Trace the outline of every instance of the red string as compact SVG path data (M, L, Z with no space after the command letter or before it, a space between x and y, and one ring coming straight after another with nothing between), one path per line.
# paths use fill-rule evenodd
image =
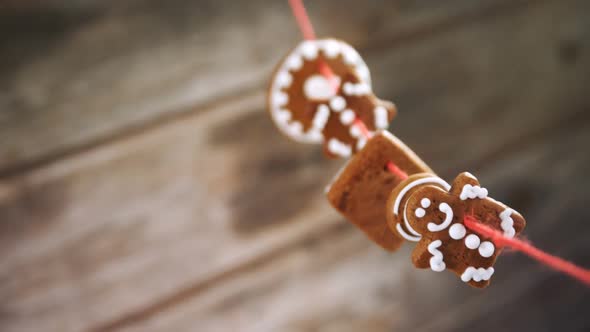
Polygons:
M464 216L464 223L466 227L480 234L490 238L498 248L506 246L523 253L547 266L563 273L571 276L590 286L590 270L577 266L570 262L544 252L524 241L514 238L510 238L504 235L504 234L481 223L472 216Z
M289 0L292 10L294 16L304 37L304 39L309 40L315 40L316 38L315 32L303 3L301 0ZM320 60L318 67L318 71L329 80L331 84L336 91L338 88L338 83L333 72L329 66L325 62Z
M389 160L386 164L386 168L393 174L397 177L402 180L404 180L408 178L408 174L397 166L396 164ZM372 138L372 134L371 133L361 119L357 117L354 121L354 125L355 125L360 129L361 133L367 140Z
M540 250L528 243L518 239L506 237L502 233L487 226L481 223L471 215L464 218L464 225L471 230L479 234L490 238L497 247L508 247L521 252L547 266L570 276L590 286L590 270L582 268L562 259L544 252ZM315 33L304 6L302 0L289 0L294 16L305 39L310 40L316 39ZM338 87L337 82L334 78L333 72L325 62L321 61L318 69L321 74L330 79L336 90ZM402 170L390 160L386 165L387 169L402 180L407 178L408 174ZM357 117L354 122L366 139L370 139L372 135L363 122Z

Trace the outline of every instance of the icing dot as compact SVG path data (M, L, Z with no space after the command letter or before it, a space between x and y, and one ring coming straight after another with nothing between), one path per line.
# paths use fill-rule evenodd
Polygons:
M340 46L338 42L334 40L326 40L323 45L324 50L327 57L332 58L339 54L340 49Z
M359 127L357 126L351 126L349 130L350 135L355 138L356 138L360 137L362 133ZM342 122L342 116L349 110L345 110L340 116Z
M367 141L364 137L362 137L358 139L356 147L358 151L359 150L360 150L366 145Z
M354 94L355 90L355 86L351 83L349 82L345 82L347 83L344 83L342 88L345 94L348 95Z
M284 109L281 109L283 110L279 110L276 114L276 117L278 121L286 123L287 122L291 119L292 115L288 110Z
M355 113L351 110L347 109L340 114L340 119L341 123L345 125L349 125L354 121L355 117ZM352 127L351 129L351 136L352 134ZM354 135L353 135L355 137L359 137ZM360 137L360 133L359 131L359 135ZM353 127L354 128L357 126Z
M467 248L472 249L477 249L480 244L480 239L477 235L473 234L469 234L465 239L465 244Z
M365 65L362 65L357 67L357 74L365 81L369 81L369 79L370 75L369 70Z
M388 118L387 110L385 107L381 106L377 106L374 110L375 118L375 123L376 127L380 129L384 129L387 128L389 123Z
M304 92L306 97L311 100L326 100L331 98L336 94L328 79L321 75L313 75L306 80L303 87Z
M313 119L312 125L313 127L319 129L317 130L322 130L325 126L329 118L330 114L330 110L328 106L323 104L320 104L317 109L316 113Z
M289 100L289 98L287 94L283 92L277 92L273 94L273 102L275 107L279 107L283 106L287 104Z
M431 201L427 198L423 198L421 201L421 205L423 208L427 208L431 205Z
M421 208L417 208L415 211L415 213L416 217L421 218L425 216L426 212L425 210Z
M343 97L339 96L336 96L330 100L330 106L333 110L338 112L339 111L343 110L346 106L346 101Z
M287 68L294 70L299 70L302 66L303 62L300 56L296 55L297 54L293 54L287 58L286 63Z
M360 57L356 51L349 46L347 44L346 47L343 47L344 57L345 62L350 65L352 65L356 64Z
M449 229L449 234L451 238L457 240L461 239L465 236L466 232L466 231L465 227L462 224L458 223L454 223Z
M276 80L279 87L284 88L288 87L291 85L292 81L292 76L286 71L281 71L277 76Z
M309 60L314 59L317 55L318 49L314 41L305 41L301 46L301 52L304 58L305 58Z
M485 241L481 243L478 249L479 252L481 256L487 258L487 257L491 257L494 254L495 248L494 244L488 241Z

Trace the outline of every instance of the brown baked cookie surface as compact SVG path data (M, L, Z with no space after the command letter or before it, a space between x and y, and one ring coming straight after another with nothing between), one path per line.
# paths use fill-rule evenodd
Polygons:
M283 134L298 142L323 144L325 153L328 157L348 157L366 145L366 139L353 123L356 118L360 119L370 131L387 128L396 113L395 106L390 102L379 100L372 92L370 74L368 68L358 53L349 45L337 39L305 40L292 50L281 62L275 71L269 88L268 107L273 121ZM330 68L332 75L331 80L319 72L322 63Z
M432 172L428 166L413 152L397 138L387 131L378 131L375 136L368 141L364 148L346 163L326 190L327 197L332 206L350 221L364 231L370 239L385 249L391 251L396 250L403 242L403 238L388 228L386 218L386 202L392 190L403 180L390 172L386 168L387 162L391 161L408 174Z
M473 233L465 227L463 221L465 216L469 215L485 225L503 232L505 236L513 237L521 232L525 226L525 220L520 214L502 203L488 197L488 191L482 187L476 178L469 173L461 173L450 185L443 180L431 174L414 174L401 183L392 191L387 203L387 221L391 230L403 239L417 243L412 255L413 264L419 268L429 268L438 272L448 269L454 272L464 281L475 287L482 288L488 286L494 271L493 265L501 249L495 247L491 240Z

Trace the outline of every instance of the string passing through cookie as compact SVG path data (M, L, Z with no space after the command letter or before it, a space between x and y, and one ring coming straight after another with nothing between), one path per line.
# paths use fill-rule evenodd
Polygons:
M330 114L322 104L317 105L317 111L312 124L320 123L323 133L315 138L328 138L327 153L347 158L353 151L359 152L368 141L377 146L380 142L392 149L394 159L409 153L411 176L390 159L383 159L386 168L396 179L396 188L390 197L404 201L406 209L414 203L422 206L411 206L415 213L409 220L407 214L403 212L403 219L396 215L397 206L387 207L394 211L387 217L392 220L390 227L407 240L419 242L416 250L424 250L424 254L431 259L424 261L416 258L415 265L425 264L435 271L443 271L447 263L465 281L477 287L485 287L493 272L492 265L500 249L506 246L524 253L545 265L590 285L590 271L546 253L514 237L524 226L524 219L515 211L496 201L487 199L487 190L481 187L475 178L468 173L464 173L455 179L452 186L437 177L402 143L382 133L372 142L373 133L366 126L359 114L342 112L343 108L332 107L332 111L340 112L341 123L350 126L350 132L357 144L356 149L347 148L345 144L338 140L338 133L325 130ZM425 196L415 203L408 196L406 191L415 191L423 186L422 195L440 195L453 204L441 203L435 213L444 213L441 224L431 223L421 231L425 231L431 236L449 233L440 240L431 237L421 248L422 235L413 228L424 226L418 221L427 214L427 209L431 209L431 200ZM339 178L328 188L328 197L336 208L367 233L375 242L392 251L398 248L400 243L392 243L384 237L385 229L368 225L370 221L360 217L342 207L342 199L335 199L337 193L331 196L334 185L339 185ZM317 70L328 82L330 93L330 106L337 106L340 97L336 95L342 87L342 83L326 61L329 57L330 47L324 47L324 53L328 53L328 57L320 58L314 46L303 45L304 58L310 49L317 57ZM289 0L293 13L306 41L316 41L315 33L302 2L298 0ZM477 263L487 262L490 267L469 266L466 262L449 262L445 254L443 239L449 248L456 248L459 241L464 242L463 250L467 250ZM481 215L479 221L473 211L473 206L483 206L489 206L478 211L497 210L497 215L492 217L505 232L501 232L481 222L482 218L487 221L487 216ZM378 102L371 106L375 111L371 120L382 119L374 127L388 127L383 125L392 119L396 110L391 107L389 113L381 112L383 108ZM357 58L356 52L346 52L348 46L344 44L342 58ZM362 87L362 80L369 81L368 69L365 76L359 74L358 82L352 81L358 86ZM461 222L453 222L453 218L460 215ZM293 130L294 136L301 135L300 130ZM362 109L367 107L366 103L357 103ZM352 87L351 82L346 82L344 87ZM481 236L492 241L480 241ZM401 164L408 162L408 158L402 159ZM324 115L319 117L321 121L316 121L317 114ZM352 172L354 172L354 165L348 165ZM350 95L349 91L344 90L344 95ZM313 80L306 76L306 82ZM434 188L429 182L436 182ZM316 84L313 88L322 88ZM467 236L467 231L474 232ZM379 151L372 156L383 153ZM376 202L377 206L382 202Z

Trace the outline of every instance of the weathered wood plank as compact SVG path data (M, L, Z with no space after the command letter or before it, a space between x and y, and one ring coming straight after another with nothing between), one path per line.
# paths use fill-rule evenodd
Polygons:
M452 275L412 269L408 245L400 252L389 255L368 244L359 233L347 227L313 235L308 243L276 259L250 269L220 287L208 289L184 303L128 328L124 331L192 331L196 329L210 331L238 330L243 331L322 331L327 330L350 331L451 331L475 329L479 331L555 330L584 331L590 322L585 309L571 310L578 305L589 305L585 286L541 267L520 255L504 254L497 265L497 272L490 288L484 291L467 288ZM501 196L517 194L516 200L526 200L523 206L529 217L527 236L540 246L581 263L590 261L590 245L585 236L590 230L587 220L590 216L585 201L590 181L585 175L590 163L590 156L578 157L590 139L590 121L581 126L564 128L540 141L509 153L504 160L490 163L480 174L483 182L495 193L498 188ZM557 173L554 178L546 177L548 168ZM525 189L515 179L534 185ZM562 229L576 229L575 235ZM569 187L563 183L577 183ZM537 168L540 163L547 168Z
M78 330L134 317L188 289L188 298L196 290L286 246L291 246L338 222L320 193L338 165L323 161L319 149L289 143L276 132L263 109L263 95L257 93L187 117L65 159L38 170L3 180L0 184L0 293L5 302L0 306L2 330L35 330L39 325L51 330ZM396 101L403 113L394 126L396 133L445 176L456 176L456 170L472 165L474 172L550 131L588 121L588 102L583 90L590 64L587 56L565 61L550 51L566 42L585 48L589 24L583 15L584 1L566 1L524 7L508 15L492 16L408 45L404 48L385 49L369 54L379 95ZM454 150L468 140L477 148L461 157ZM508 187L497 187L506 191L497 197L509 202L526 214L525 203L513 204L507 193ZM478 49L485 61L471 61L470 49ZM543 54L509 66L523 54ZM451 53L443 67L439 66L441 54ZM506 32L519 28L513 39L506 39ZM479 131L471 129L471 123L483 123ZM452 73L461 73L461 80L451 80ZM497 40L495 47L487 47L491 40ZM560 27L546 25L549 20Z
M253 1L243 2L211 0L201 1L173 0L139 0L131 2L111 1L85 1L75 5L54 1L45 4L9 6L0 15L3 28L0 34L0 174L10 174L89 147L140 127L149 126L194 109L195 105L205 104L233 94L262 89L274 64L301 38L286 1ZM485 8L491 4L498 7L512 1L484 0L476 3L468 0L454 0L443 3L394 1L310 1L309 9L319 34L340 37L362 48L411 35L427 26L431 30L448 21Z

